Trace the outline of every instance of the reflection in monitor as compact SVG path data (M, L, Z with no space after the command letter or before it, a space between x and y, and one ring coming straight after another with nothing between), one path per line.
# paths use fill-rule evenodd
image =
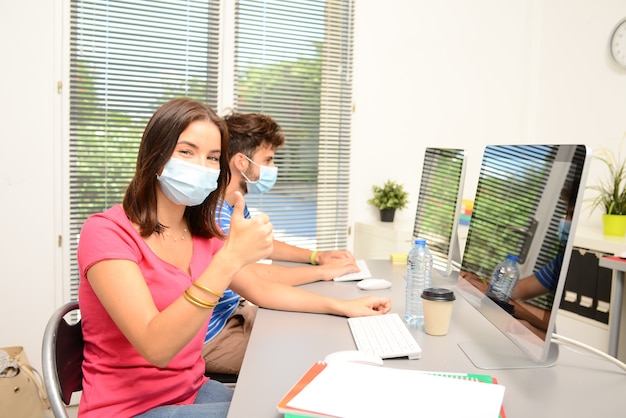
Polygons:
M582 193L588 169L588 148L583 145L517 145L513 146L487 146L484 152L469 230L463 256L457 291L499 329L509 339L499 343L484 341L471 341L460 343L460 347L477 367L487 369L541 367L553 365L558 355L558 348L551 340L572 250L576 224L582 208ZM498 304L484 295L493 269L508 254L518 255L520 262L520 280L536 280L528 277L550 264L554 272L551 277L545 268L541 274L544 285L541 297L533 299L531 295L518 295L525 286L516 286L515 298L504 304ZM569 235L562 233L566 220L572 220ZM553 283L549 290L549 281L550 276Z
M458 271L461 259L457 234L457 227L459 220L465 169L465 151L459 149L427 148L425 152L418 202L413 233L413 237L426 239L427 245L433 256L433 265L443 276L448 276L454 266Z

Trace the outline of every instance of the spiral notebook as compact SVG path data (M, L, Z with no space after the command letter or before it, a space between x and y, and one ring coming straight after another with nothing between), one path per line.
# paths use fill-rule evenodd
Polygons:
M389 368L346 362L330 363L316 362L279 402L276 408L286 417L341 417L378 418L382 416L404 416L418 410L420 416L435 417L463 416L465 418L506 418L502 404L505 388L499 384L495 378L485 375L454 373L438 373Z

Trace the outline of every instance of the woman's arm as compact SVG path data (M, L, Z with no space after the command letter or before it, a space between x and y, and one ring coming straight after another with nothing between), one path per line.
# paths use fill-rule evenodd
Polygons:
M268 266L271 273L273 265L255 265L247 266L235 275L230 287L249 301L261 307L279 310L329 314L349 317L374 315L387 313L391 308L390 298L372 296L349 300L341 300L321 295L271 280L264 279L260 271L268 272Z
M90 284L98 298L121 332L146 360L159 367L165 367L172 359L196 334L206 321L213 310L201 308L192 304L181 295L172 304L162 311L157 309L145 280L137 264L126 260L107 260L96 263L88 270L87 275ZM219 260L217 255L203 276L209 287L219 292L229 284L229 278L233 276L232 268ZM210 297L199 292L193 292L199 297L208 302L213 301Z
M166 366L171 360L198 332L212 313L212 309L203 308L192 303L181 294L174 302L162 311L157 310L149 289L138 265L134 261L116 259L100 261L90 267L86 273L90 284L103 306L124 335L146 360L160 367ZM214 257L203 273L195 281L220 295L228 287L232 278L245 264L254 263L271 252L273 243L272 226L267 216L263 215L250 219L243 219L243 198L240 194L240 202L236 204L240 209L234 211L231 231L223 247ZM208 303L217 303L218 296L191 285L187 290L196 297Z

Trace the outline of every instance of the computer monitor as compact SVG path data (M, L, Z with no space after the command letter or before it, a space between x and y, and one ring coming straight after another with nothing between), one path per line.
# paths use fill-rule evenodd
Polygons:
M453 268L459 269L461 260L457 231L459 221L466 162L464 150L458 149L434 148L426 148L425 153L417 208L413 233L413 237L426 239L427 245L433 256L433 265L443 276L448 276Z
M583 145L501 145L485 147L470 224L456 291L479 311L508 338L499 343L488 341L464 341L458 345L477 367L487 369L540 367L553 365L558 355L557 345L551 341L571 254L577 221L582 210L582 198L589 160L587 147ZM505 258L509 254L518 255L522 280L536 272L556 258L562 256L562 265L554 264L554 286L542 296L541 302L512 299L507 303L497 303L485 294L494 267ZM571 218L570 234L566 237L560 235L562 220Z

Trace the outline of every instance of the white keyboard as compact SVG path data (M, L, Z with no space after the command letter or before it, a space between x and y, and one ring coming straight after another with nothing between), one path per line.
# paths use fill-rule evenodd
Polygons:
M356 263L360 270L359 272L351 273L342 276L336 277L332 280L337 281L355 281L364 279L372 277L368 267L364 260L356 260Z
M365 351L376 355L384 359L389 358L403 357L407 356L410 359L419 359L421 356L421 348L413 336L407 328L404 322L397 313L362 317L347 318L355 342L359 351Z

